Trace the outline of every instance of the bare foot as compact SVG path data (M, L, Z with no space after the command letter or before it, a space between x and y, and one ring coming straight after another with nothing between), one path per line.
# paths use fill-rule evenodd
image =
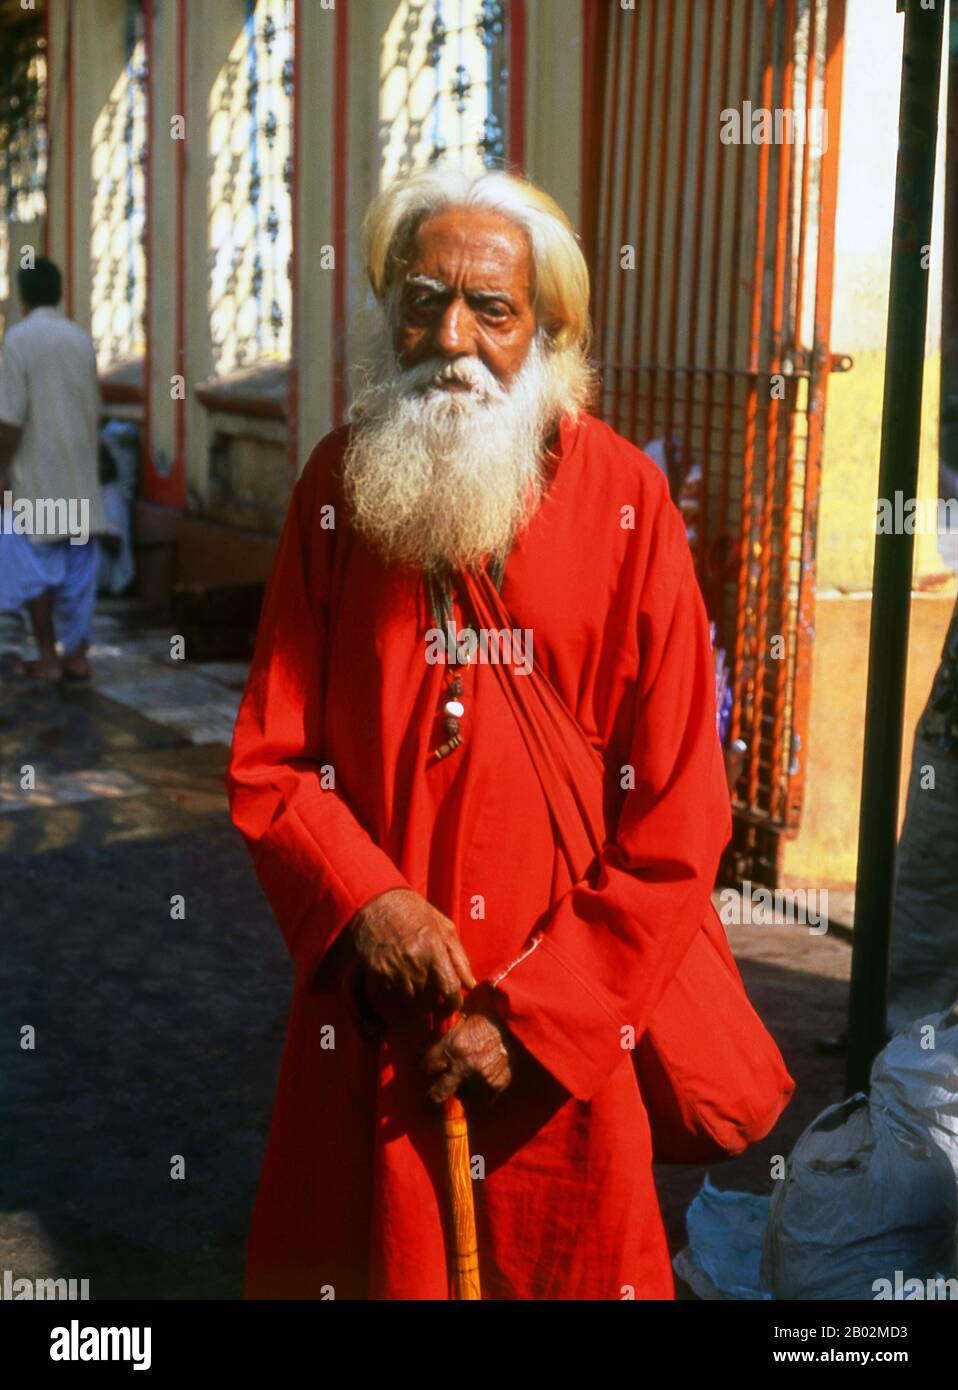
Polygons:
M54 657L25 661L19 658L14 664L14 672L18 675L37 680L58 681L61 677L62 673L59 661Z
M90 665L83 650L66 655L62 662L62 673L64 679L78 681L86 681L90 679L91 671Z

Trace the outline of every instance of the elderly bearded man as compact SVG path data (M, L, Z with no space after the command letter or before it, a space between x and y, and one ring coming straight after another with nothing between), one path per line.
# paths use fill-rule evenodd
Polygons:
M642 1030L702 921L730 823L729 798L716 730L710 637L682 523L661 473L644 455L584 410L594 385L587 357L588 270L565 216L547 195L510 175L422 173L392 186L374 202L365 224L368 274L387 321L381 354L344 428L319 443L295 489L267 593L253 665L237 723L228 775L233 820L245 837L297 969L291 1015L248 1253L248 1297L449 1298L441 1139L436 1103L460 1088L469 1119L483 1296L495 1298L672 1298L670 1263L651 1171L650 1127L623 1030ZM431 661L436 631L476 632L478 593L525 635L534 661L577 719L606 768L606 844L588 876L573 882L556 845L552 816L497 664L510 653L472 642L472 662ZM435 1016L463 995L465 1018L438 1043Z

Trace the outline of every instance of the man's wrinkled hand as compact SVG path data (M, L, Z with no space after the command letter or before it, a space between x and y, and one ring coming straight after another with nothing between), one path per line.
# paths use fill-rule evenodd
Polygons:
M496 1017L477 1012L464 1017L429 1050L423 1061L423 1067L431 1083L427 1094L430 1100L441 1103L456 1093L463 1083L477 1078L494 1098L503 1093L512 1082L512 1062L509 1035L505 1027Z
M421 998L454 1009L461 1005L463 988L472 990L476 983L466 954L453 923L418 894L398 888L380 895L358 914L353 929L354 946L363 966L365 995L373 1008L388 1018L398 1007Z

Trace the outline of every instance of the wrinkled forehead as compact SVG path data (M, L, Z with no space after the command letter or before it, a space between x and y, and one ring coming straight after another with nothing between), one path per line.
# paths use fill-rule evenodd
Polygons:
M533 260L530 242L525 229L503 214L471 208L451 208L426 216L412 231L398 266L400 283L428 280L449 288L465 288L477 290L507 289L511 293L531 297L533 285Z

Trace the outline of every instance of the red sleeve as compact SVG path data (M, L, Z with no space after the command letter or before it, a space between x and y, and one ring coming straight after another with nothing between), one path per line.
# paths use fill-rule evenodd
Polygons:
M251 669L235 727L227 779L232 819L250 848L257 875L283 933L298 972L311 973L356 912L385 890L410 887L391 860L375 843L336 790L323 784L323 743L327 602L335 529L320 529L316 492L322 457L314 456L295 489L267 586Z
M614 839L604 847L590 873L559 899L533 944L497 983L494 996L498 1013L528 1050L578 1099L588 1101L623 1060L623 1028L631 1024L638 1039L705 917L720 856L731 832L730 801L715 715L714 670L708 623L679 513L666 497L654 523L649 560L638 609L640 669L629 757L636 784L624 797Z

